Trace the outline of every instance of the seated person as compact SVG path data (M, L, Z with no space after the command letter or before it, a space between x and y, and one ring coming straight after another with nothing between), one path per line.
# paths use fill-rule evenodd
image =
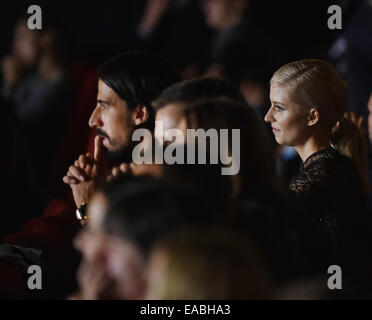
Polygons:
M150 255L148 269L148 289L146 295L146 299L157 300L227 300L268 299L272 298L272 285L271 278L264 259L260 253L248 239L242 235L225 228L203 228L193 229L189 228L166 234L157 241Z
M186 188L146 176L132 178L116 179L98 188L91 201L88 208L89 220L74 241L76 248L82 252L83 257L78 274L78 279L80 292L69 299L144 299L147 285L146 272L147 260L155 241L163 234L190 225L205 225L210 223L210 218L215 213L202 205L202 196Z
M98 102L90 120L90 125L98 131L96 154L93 167L93 151L92 156L84 154L79 159L89 159L94 175L90 172L89 179L80 180L80 175L74 179L70 177L66 181L71 185L75 199L71 196L61 199L54 199L49 203L42 216L29 221L23 228L21 232L10 235L2 241L6 243L23 247L41 249L51 275L49 279L50 285L46 284L44 292L51 297L65 297L74 284L75 270L77 258L72 248L72 239L80 227L73 213L77 206L81 206L92 193L98 177L97 172L104 174L101 162L97 164L97 159L104 160L103 154L105 146L109 149L110 165L119 159L125 161L131 146L126 136L137 126L154 127L154 116L150 102L165 88L177 80L177 74L161 59L149 54L133 53L125 53L110 60L101 69L100 73ZM4 279L0 279L0 287L7 281L5 273Z
M333 242L334 252L338 257L339 263L347 268L349 277L358 277L364 274L361 270L371 274L368 270L371 256L369 236L371 224L367 215L366 199L361 178L355 165L351 159L344 156L331 145L331 133L336 123L342 119L347 107L347 90L346 85L333 66L325 61L313 59L309 60L295 61L285 65L275 72L271 80L270 98L272 105L264 119L271 124L276 140L279 144L293 146L301 157L303 163L298 174L292 181L289 187L294 198L303 203L312 215L329 235Z

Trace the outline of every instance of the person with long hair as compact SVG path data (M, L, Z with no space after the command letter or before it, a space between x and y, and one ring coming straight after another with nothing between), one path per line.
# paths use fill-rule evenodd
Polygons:
M366 140L364 136L363 131L358 127L357 123L353 121L353 115L346 113L343 119L336 124L332 131L331 144L342 154L352 159L354 162L361 178L365 194L368 198L370 190L370 184L368 178L367 163L368 165L367 156L367 147Z
M366 201L361 178L355 165L351 159L343 155L332 146L332 131L338 121L342 119L347 108L348 94L346 85L333 66L322 60L311 59L292 62L283 66L273 74L270 84L270 93L271 107L265 117L265 121L270 123L277 142L281 145L293 146L301 158L303 163L298 174L291 182L289 187L293 195L297 200L302 202L309 211L319 222L329 234L332 240L335 252L346 263L361 261L355 257L364 258L368 255L366 251L368 242L367 238L369 225L366 213Z

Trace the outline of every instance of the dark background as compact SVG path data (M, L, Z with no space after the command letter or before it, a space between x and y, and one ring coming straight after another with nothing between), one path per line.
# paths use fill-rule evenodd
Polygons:
M96 2L66 0L62 1L55 0L42 1L38 0L28 1L17 0L2 2L4 8L0 22L0 57L8 52L16 19L21 15L26 13L28 6L33 4L40 5L43 11L50 12L57 17L64 29L69 35L70 46L73 56L95 63L99 63L105 58L121 51L135 48L132 39L137 24L140 19L146 0L123 0L119 1L109 0ZM250 14L269 34L275 38L288 55L288 59L320 55L327 49L341 31L335 30L328 30L327 25L328 16L327 9L331 4L340 4L343 9L343 26L345 27L349 16L358 1L323 0L319 1L297 1L283 0L279 1L251 0Z

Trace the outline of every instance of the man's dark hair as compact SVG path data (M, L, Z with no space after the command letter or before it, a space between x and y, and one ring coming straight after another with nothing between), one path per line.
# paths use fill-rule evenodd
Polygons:
M173 103L177 103L190 104L200 100L210 99L224 97L246 104L244 97L236 86L230 81L218 78L210 77L200 78L182 81L171 86L162 92L162 94L153 102L153 106L157 111L166 105Z
M205 207L203 200L200 195L187 189L148 176L130 177L119 178L103 186L101 189L108 201L108 208L104 220L104 231L109 234L130 242L134 244L146 258L156 240L163 234L188 225L207 225L216 214Z
M132 110L138 106L147 106L149 113L149 119L142 127L152 130L154 129L154 112L151 103L164 89L179 80L177 73L163 60L159 57L149 53L125 52L110 59L100 67L98 77L123 100L127 103L128 108Z

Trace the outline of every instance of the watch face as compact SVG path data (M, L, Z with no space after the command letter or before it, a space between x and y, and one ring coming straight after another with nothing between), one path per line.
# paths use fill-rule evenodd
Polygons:
M76 216L78 220L83 220L85 217L83 213L82 214L81 209L77 209L76 212Z

